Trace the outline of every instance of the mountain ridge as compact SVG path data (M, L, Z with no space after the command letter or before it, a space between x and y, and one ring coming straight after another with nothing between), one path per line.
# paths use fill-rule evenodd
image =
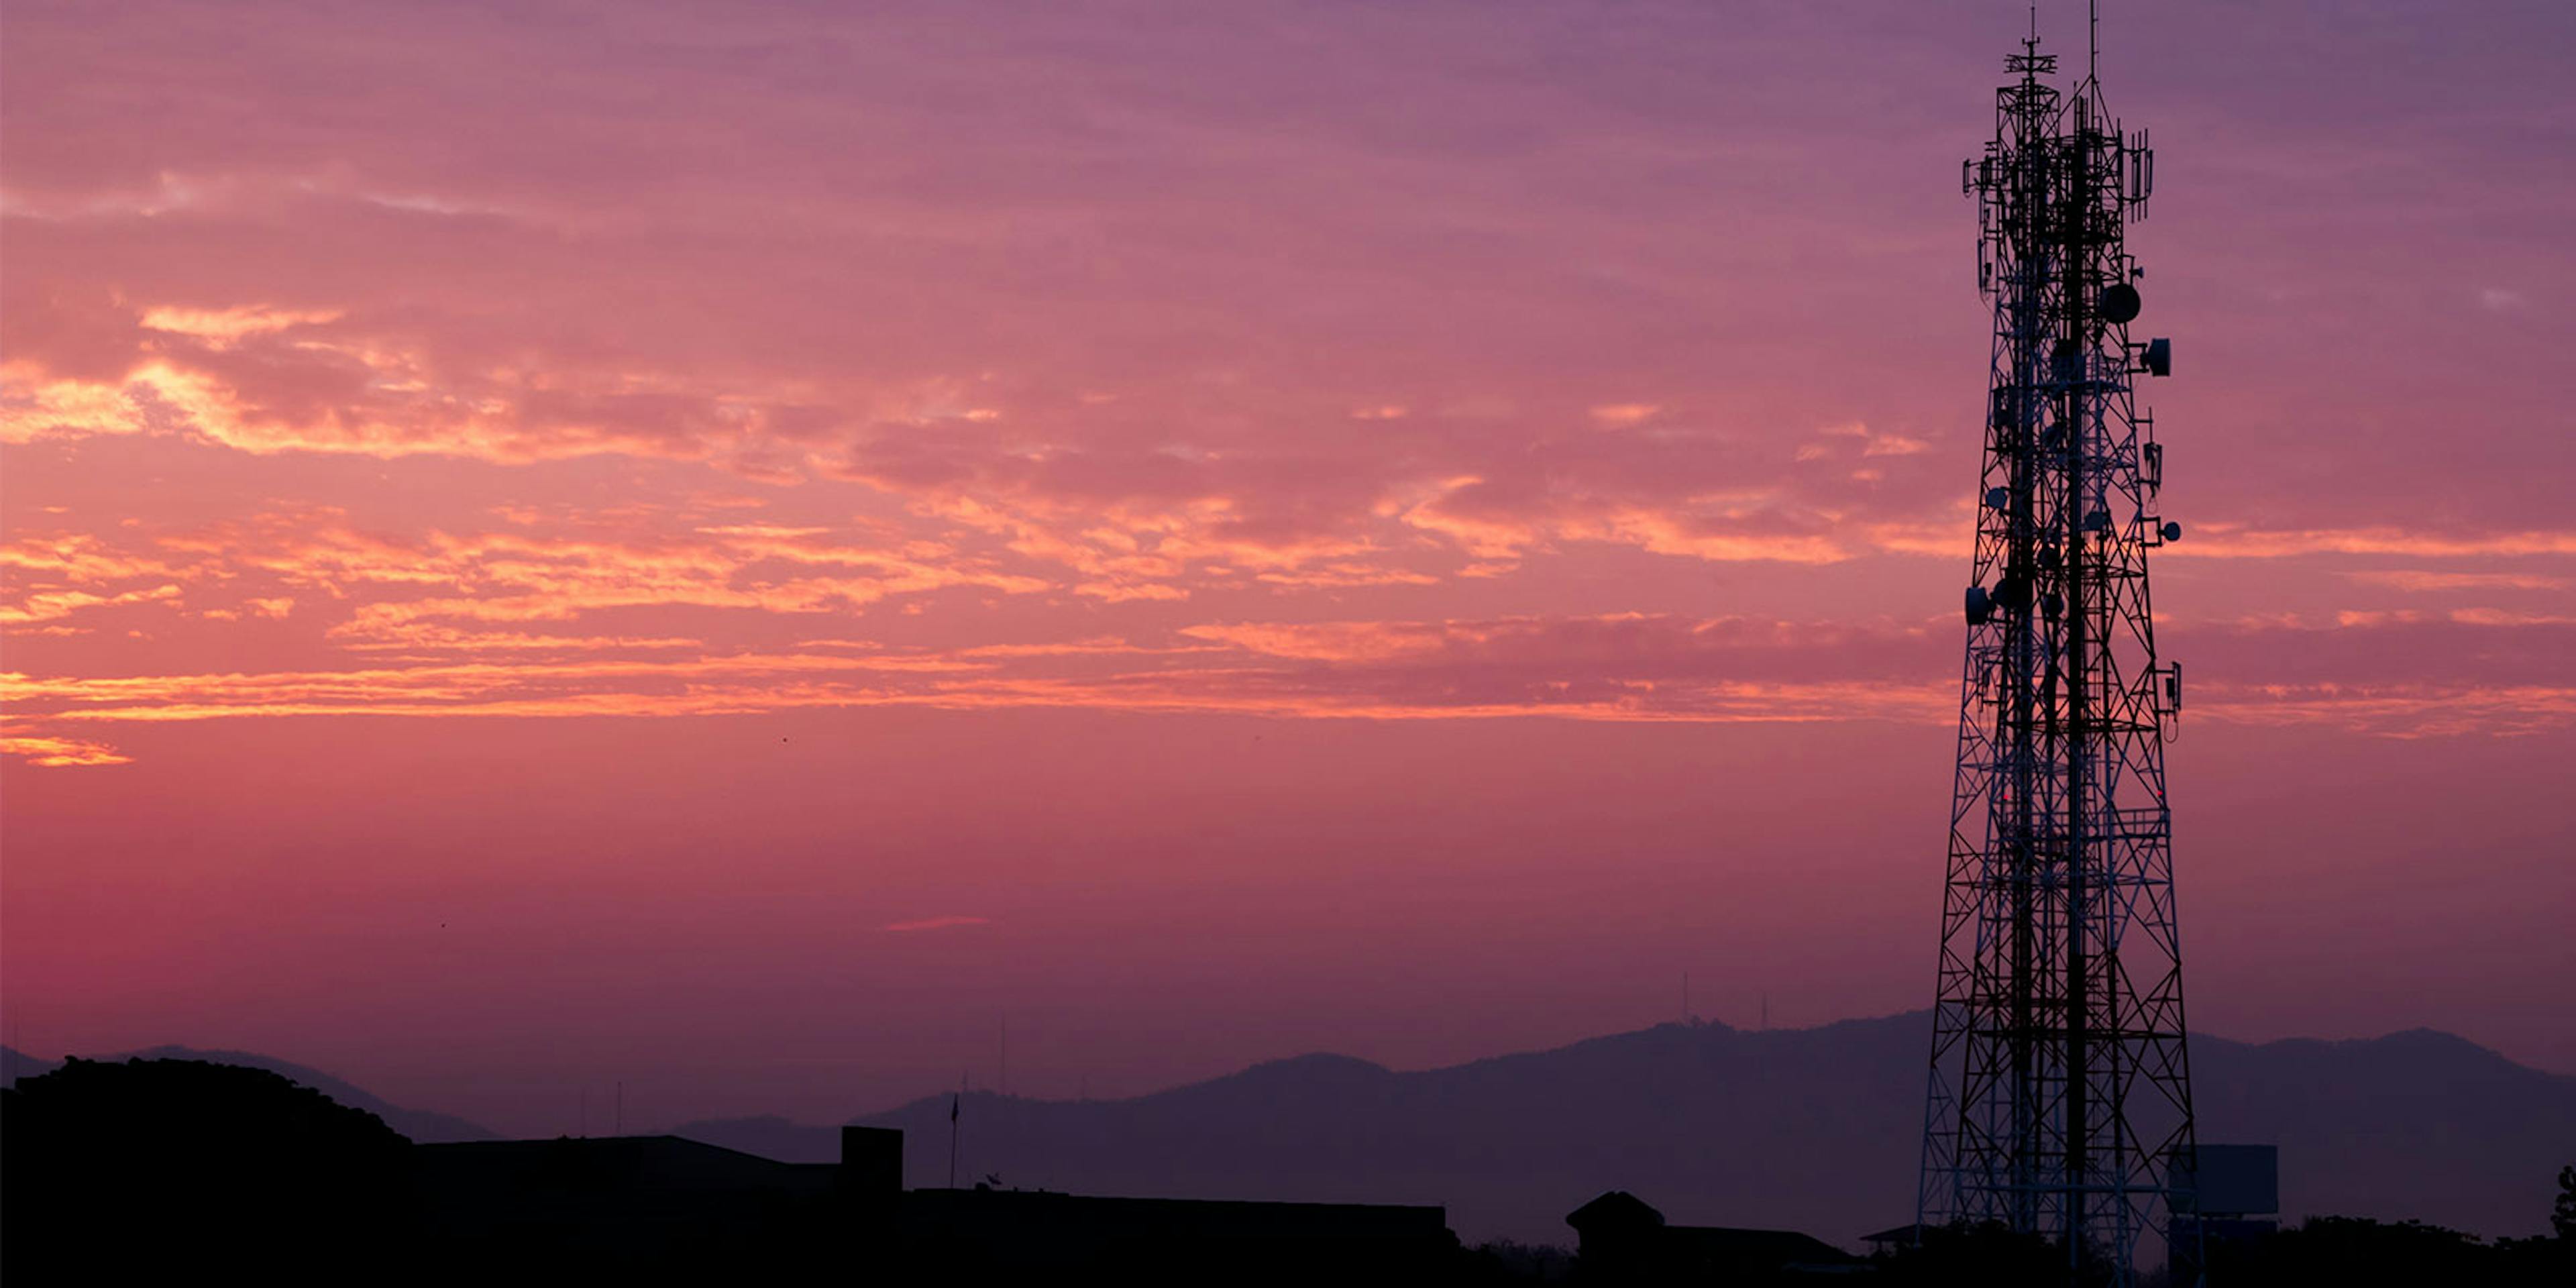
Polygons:
M1798 1029L1743 1030L1717 1023L1667 1024L1425 1070L1399 1071L1328 1052L1263 1062L1219 1077L1114 1100L1049 1101L976 1090L964 1097L960 1182L998 1173L1005 1183L1082 1192L1446 1204L1462 1237L1563 1240L1562 1214L1605 1188L1631 1189L1682 1222L1795 1227L1838 1241L1912 1217L1929 1013L1915 1012ZM2456 1035L2418 1028L2368 1039L2287 1039L2255 1044L2194 1033L2195 1098L2205 1142L2281 1145L2284 1213L2418 1218L2497 1237L2545 1230L2555 1168L2576 1159L2576 1078L2529 1068ZM943 1092L849 1120L909 1132L908 1184L946 1184L949 1095ZM732 1120L698 1120L673 1133L797 1161L827 1161L837 1149L837 1128L767 1120L756 1141Z

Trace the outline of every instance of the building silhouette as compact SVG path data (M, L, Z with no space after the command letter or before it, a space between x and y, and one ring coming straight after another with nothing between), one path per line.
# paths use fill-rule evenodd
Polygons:
M1812 1282L1867 1273L1871 1267L1821 1240L1792 1231L1670 1224L1659 1210L1626 1191L1609 1191L1576 1209L1565 1220L1579 1234L1579 1264L1586 1283L1633 1285L1759 1285Z
M784 1163L672 1136L500 1141L418 1146L415 1179L422 1250L445 1271L464 1275L491 1266L680 1278L709 1275L867 1272L901 1282L963 1276L964 1280L1064 1278L1113 1283L1370 1281L1441 1282L1454 1277L1460 1250L1441 1207L1127 1198L991 1187L905 1190L900 1183L903 1134L895 1129L844 1127L840 1161L824 1164Z

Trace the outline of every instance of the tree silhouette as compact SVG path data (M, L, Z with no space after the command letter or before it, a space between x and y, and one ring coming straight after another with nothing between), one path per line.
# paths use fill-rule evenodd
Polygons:
M2551 1221L2554 1237L2566 1241L2576 1241L2576 1164L2562 1168L2558 1175L2559 1192L2554 1203Z
M2484 1288L2553 1288L2576 1280L2569 1275L2568 1242L2552 1239L2504 1239L2491 1244L2463 1232L2413 1221L2387 1222L2361 1218L2315 1217L2289 1229L2241 1244L2213 1245L2211 1281L2215 1283L2327 1285L2344 1288L2419 1288L2423 1285L2474 1284Z
M2061 1246L2041 1236L2014 1232L1995 1222L1927 1230L1920 1245L1890 1249L1873 1258L1878 1281L1893 1288L2063 1288L2070 1282L2068 1259ZM2089 1286L2106 1278L2097 1260L2090 1259L2075 1281Z

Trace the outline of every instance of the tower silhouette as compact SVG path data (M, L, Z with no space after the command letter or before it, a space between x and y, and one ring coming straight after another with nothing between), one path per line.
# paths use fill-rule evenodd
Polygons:
M2148 552L2182 535L2155 514L2163 454L2133 394L2133 377L2169 374L2169 342L2131 339L2144 274L2125 247L2125 226L2144 214L2154 166L2144 133L2129 136L2107 111L2093 68L2067 92L2054 86L2057 59L2032 38L2007 59L1992 142L1963 168L1963 188L1979 201L1979 288L1993 309L1992 359L1967 634L1919 1205L1925 1225L1990 1222L2059 1241L2073 1280L2134 1284L2141 1258L2170 1248L2179 1284L2198 1281L2197 1225L2174 1225L2195 1151L2163 755L2181 709L2180 667L2159 659L2149 603Z

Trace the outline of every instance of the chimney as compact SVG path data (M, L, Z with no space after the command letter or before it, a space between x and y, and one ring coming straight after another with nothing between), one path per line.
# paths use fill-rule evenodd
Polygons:
M836 1184L846 1195L869 1200L891 1200L903 1190L902 1169L903 1132L898 1129L846 1126L841 1129L840 1160Z

